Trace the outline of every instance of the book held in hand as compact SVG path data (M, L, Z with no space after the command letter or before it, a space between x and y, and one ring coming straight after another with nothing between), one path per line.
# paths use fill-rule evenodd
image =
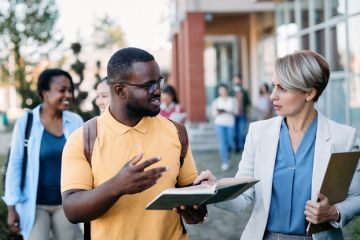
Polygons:
M167 189L162 192L151 202L147 205L146 209L151 210L170 210L174 208L179 207L183 205L187 206L200 205L205 205L213 203L225 201L233 199L237 197L258 182L258 180L251 177L239 177L237 178L225 178L219 179L214 185L203 184L180 188L173 188Z

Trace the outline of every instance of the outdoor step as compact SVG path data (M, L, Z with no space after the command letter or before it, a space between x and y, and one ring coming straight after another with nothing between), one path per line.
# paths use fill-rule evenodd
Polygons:
M192 144L218 144L218 142L217 138L213 138L209 139L210 138L195 137L197 138L192 138L190 139L189 137L189 142Z
M212 137L216 136L216 133L212 130L187 130L188 132L189 137L196 136L201 136Z
M190 143L193 151L203 151L218 150L218 141L216 135L214 131L214 128L212 123L187 123L186 126L188 133Z
M205 151L218 150L219 146L218 147L218 143L208 143L200 144L198 143L194 144L190 143L191 147L191 150L194 151Z

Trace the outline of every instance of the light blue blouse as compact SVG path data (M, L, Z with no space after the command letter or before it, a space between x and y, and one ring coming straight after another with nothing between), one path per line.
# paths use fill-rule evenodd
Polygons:
M274 170L271 202L267 228L268 231L273 232L294 235L305 235L306 231L306 222L304 213L306 201L311 199L311 189L313 166L315 144L317 125L317 116L316 116L305 133L296 153L293 152L288 128L284 119L281 126L275 166Z
M34 223L36 206L36 201L39 173L39 159L41 140L43 135L44 127L42 124L40 116L40 110L41 104L32 110L33 114L33 122L28 145L28 158L26 171L25 184L23 191L21 192L20 187L23 151L24 134L27 116L25 112L17 121L14 128L12 136L10 159L7 171L6 178L5 195L3 198L7 205L15 205L20 218L20 224L21 232L25 239L28 238ZM66 140L73 131L82 126L83 121L79 115L68 111L63 111L63 130Z

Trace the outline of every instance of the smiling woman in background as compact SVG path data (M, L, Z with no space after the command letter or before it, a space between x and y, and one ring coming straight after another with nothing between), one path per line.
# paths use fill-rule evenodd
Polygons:
M161 107L160 105L161 110L159 114L167 118L185 125L187 114L183 108L179 103L175 88L170 85L165 85L161 93Z
M49 240L51 235L58 240L64 240L83 239L79 226L70 223L64 215L60 190L61 156L66 140L73 131L82 126L83 122L80 116L67 110L73 98L74 86L70 74L60 69L47 69L41 73L38 79L37 87L42 103L31 111L33 116L32 126L28 144L28 154L24 186L21 190L21 183L25 126L27 121L28 113L24 113L16 123L12 137L11 150L6 177L6 183L4 199L8 207L8 225L12 231L22 234L25 240Z
M99 109L100 110L100 114L104 112L107 106L109 105L111 100L111 96L110 87L107 82L107 77L104 77L96 86L96 98L95 102Z
M253 176L261 181L236 199L218 206L239 213L254 202L254 208L250 219L242 235L242 239L266 240L279 239L343 239L341 228L360 213L360 166L356 171L346 199L342 202L330 205L326 196L319 193L321 184L332 152L341 152L350 151L354 145L356 129L335 122L325 117L315 108L315 104L328 83L330 73L328 64L323 57L313 51L300 51L277 59L272 81L273 89L271 96L275 111L280 116L267 120L251 123L247 136L245 146L236 176ZM330 223L336 228L306 237L306 227L308 222L316 224L326 222ZM212 181L216 180L215 176L208 170L201 173L194 184L204 180Z

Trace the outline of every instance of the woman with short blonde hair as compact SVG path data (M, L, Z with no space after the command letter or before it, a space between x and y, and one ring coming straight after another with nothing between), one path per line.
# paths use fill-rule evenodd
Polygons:
M329 65L323 57L313 51L299 51L276 60L275 69L272 81L273 89L271 96L275 111L280 116L267 120L255 122L250 125L243 154L236 177L243 176L252 176L260 180L255 186L236 199L219 204L219 206L239 213L254 202L254 209L241 239L267 240L276 239L343 239L341 229L356 216L360 214L360 167L355 171L348 195L344 201L334 204L329 203L327 196L320 193L320 188L329 160L331 153L350 151L354 145L356 133L354 128L337 123L323 116L315 107L315 103L319 98L327 85L330 76ZM308 223L316 224L321 223L330 223L335 228L308 236L305 231ZM201 173L194 184L204 180L212 181L216 180L215 176L208 170Z
M298 90L303 92L307 92L311 90L311 89L315 89L317 93L313 100L315 102L316 102L326 87L328 83L330 74L329 66L325 59L320 55L314 52L305 50L303 51L298 51L292 54L290 54L282 58L278 58L275 63L275 74L279 82L283 87L284 89L291 90Z

